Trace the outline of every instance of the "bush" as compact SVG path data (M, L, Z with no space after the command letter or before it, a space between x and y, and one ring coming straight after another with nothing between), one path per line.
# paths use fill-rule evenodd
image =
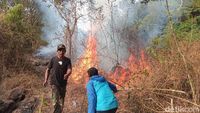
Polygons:
M197 21L197 25L199 26L200 29L200 16L197 16L196 21Z
M7 69L11 68L14 69L23 69L23 67L27 67L28 64L26 60L28 60L27 55L31 54L42 45L46 44L47 43L40 38L42 32L41 29L42 25L39 12L35 6L34 2L28 1L26 1L30 3L28 7L24 2L21 2L21 4L17 4L13 6L13 7L6 11L4 11L8 13L0 13L0 19L3 21L0 21L0 43L1 41L0 47L0 51L2 56L0 60L2 63L1 65ZM27 10L27 9L31 9L32 10Z
M23 12L23 5L21 4L17 4L17 5L11 8L8 12L5 17L5 20L10 24L15 23L19 23L17 24L22 23L23 15L24 17Z

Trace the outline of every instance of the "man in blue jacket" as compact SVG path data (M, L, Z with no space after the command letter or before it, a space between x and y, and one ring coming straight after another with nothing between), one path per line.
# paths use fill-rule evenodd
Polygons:
M87 83L87 87L88 105L88 113L114 113L116 112L118 107L118 103L116 98L114 94L117 90L116 86L107 81L104 77L99 75L98 72L99 71L95 68L93 67L89 69L87 71L90 78L89 82Z

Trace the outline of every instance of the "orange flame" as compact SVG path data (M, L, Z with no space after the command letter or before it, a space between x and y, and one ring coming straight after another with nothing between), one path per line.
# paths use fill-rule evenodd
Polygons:
M96 40L95 38L90 36L87 41L86 49L84 53L80 58L80 59L75 65L73 68L72 78L76 83L80 83L82 81L83 84L84 81L83 80L86 80L87 82L87 69L91 68L89 67L97 66L97 59L96 44Z
M139 78L139 79L142 77L137 75L141 75L145 70L145 72L150 73L150 67L148 62L146 58L145 57L145 53L142 49L141 51L139 60L137 59L133 53L129 56L128 60L127 65L126 67L121 67L123 66L118 65L113 68L115 68L113 72L109 77L109 79L121 86L123 86L127 83L126 82L133 78Z
M109 79L119 85L123 86L130 80L135 77L141 79L141 73L145 72L150 73L150 67L148 62L146 58L145 59L145 54L144 50L141 50L140 55L140 56L138 59L132 52L130 55L127 62L127 66L123 66L119 64L116 65L113 69L111 73L107 74ZM86 83L88 79L87 70L91 67L98 67L98 62L97 53L96 48L97 50L96 43L96 38L90 36L89 38L88 36L87 44L86 48L83 54L77 62L73 68L72 78L75 82L76 83L81 83L85 84Z

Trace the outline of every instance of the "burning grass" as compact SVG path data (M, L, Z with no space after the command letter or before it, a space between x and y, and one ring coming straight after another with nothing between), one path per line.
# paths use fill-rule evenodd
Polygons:
M192 76L195 92L198 95L193 95L186 73L185 67L183 66L183 62L179 55L176 51L160 50L156 50L160 56L162 56L162 61L146 56L145 51L141 50L139 57L131 53L127 61L123 66L119 64L114 67L113 70L108 73L100 69L100 74L104 75L108 80L116 84L119 90L116 95L119 101L119 108L117 113L145 113L164 112L165 110L169 110L176 107L189 108L193 108L196 112L200 107L199 103L200 101L199 97L200 89L199 82L199 78L198 74L200 73L199 57L200 49L199 42L194 42L189 45L183 41L184 42L179 42L181 48L189 64L189 72ZM96 49L96 41L94 37L90 37L85 51L83 55L77 63L73 66L73 75L69 78L69 82L67 87L67 91L64 111L70 113L87 113L87 99L86 94L85 85L87 81L87 69L93 66L98 67L98 62L100 62L97 56ZM29 92L32 96L35 95L40 99L40 104L37 110L39 112L51 112L52 108L51 101L51 95L50 87L46 88L42 88L42 79L34 74L24 73L26 74L12 74L8 77L3 79L0 87L2 92L0 96L5 98L6 94L6 90L9 90L19 86L21 86L29 90ZM188 51L192 49L193 51Z
M125 64L126 66L124 67L119 64L116 65L111 72L107 73L108 72L105 72L99 68L105 77L106 77L113 82L117 83L118 85L122 85L129 81L131 79L141 79L141 76L133 76L139 73L142 73L149 76L151 69L148 62L147 58L145 58L145 53L142 49L140 55L139 59L133 54L135 53L131 53L129 59L127 60L127 64ZM99 67L99 60L97 56L96 43L96 38L94 37L89 37L88 39L87 46L85 51L81 57L80 60L78 60L73 68L72 79L77 83L81 83L85 84L86 83L88 79L87 74L87 69L89 69L91 67Z
M89 37L88 40L86 49L84 53L81 57L79 61L77 61L77 62L73 68L73 72L71 78L71 80L75 82L76 84L77 90L76 87L74 90L70 90L70 93L68 94L70 97L67 102L71 102L75 104L73 105L69 105L71 106L70 108L74 109L73 106L77 106L77 108L81 109L85 108L84 109L76 112L82 113L87 111L86 98L86 93L85 91L81 92L80 88L85 88L85 84L86 84L88 79L87 74L87 69L88 69L93 66L97 67L100 71L100 74L104 75L109 81L115 83L120 91L117 95L118 98L120 103L120 108L119 112L124 113L126 112L129 113L133 111L127 109L127 107L131 107L128 101L130 101L130 100L132 96L132 91L139 88L150 88L150 80L152 72L151 71L151 67L147 58L144 51L142 49L138 59L134 54L135 53L131 53L129 58L126 63L124 67L119 64L116 65L111 72L106 72L99 68L98 66L99 58L98 60L96 49L96 39L93 37ZM69 86L69 89L74 88L70 86L74 83L72 82ZM141 91L138 95L143 95ZM74 100L72 99L75 95L76 99ZM76 93L72 95L73 92L76 91ZM145 82L147 84L142 84ZM77 86L82 86L78 88ZM78 98L79 102L76 100ZM83 103L82 105L79 103Z
M180 56L177 51L168 49L169 50L155 50L158 55L162 56L162 60L158 60L154 58L146 58L145 51L141 50L139 57L136 57L132 52L126 64L122 66L119 64L116 65L111 72L107 73L100 69L102 74L110 81L116 84L119 90L117 96L120 104L119 108L118 113L136 113L159 112L163 112L167 110L172 110L177 107L186 108L193 108L197 111L200 107L198 103L200 102L198 95L193 96L191 89L186 73L190 73L195 87L196 94L199 94L199 79L198 75L199 71L199 52L197 52L199 47L199 42L196 42L189 45L183 41L178 43L183 49L183 53L188 61L190 69L189 72L186 72L183 62ZM87 80L87 74L86 72L89 67L94 66L98 67L98 59L95 48L96 48L95 42L94 40L91 42L89 40L88 45L92 44L94 46L87 46L86 50L82 57L82 58L74 68L75 73L73 73L72 81L73 80L81 82L83 87ZM193 48L195 51L188 52L189 48L185 48L188 47ZM74 79L74 77L78 78L80 79ZM83 105L87 107L86 103Z

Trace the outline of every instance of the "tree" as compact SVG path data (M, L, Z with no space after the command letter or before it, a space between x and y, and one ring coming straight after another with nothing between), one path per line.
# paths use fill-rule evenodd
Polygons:
M17 1L21 4L15 4L7 10L8 9L2 9L6 12L0 12L0 19L3 21L0 21L0 38L1 44L0 44L2 56L0 60L1 60L3 67L6 67L6 69L10 69L10 68L23 70L28 64L26 61L28 60L26 55L32 54L35 50L39 48L41 45L46 44L40 37L42 24L41 23L40 14L36 7L36 6L32 0L25 0L21 1Z
M84 15L80 13L79 13L82 8L83 8L86 3L88 3L87 1L77 0L70 0L66 1L60 0L54 0L54 3L53 3L60 15L65 21L66 22L65 29L65 41L66 45L69 45L67 50L67 53L69 57L72 57L73 52L72 51L73 46L72 43L72 38L76 36L74 35L77 29L77 23L79 19Z

